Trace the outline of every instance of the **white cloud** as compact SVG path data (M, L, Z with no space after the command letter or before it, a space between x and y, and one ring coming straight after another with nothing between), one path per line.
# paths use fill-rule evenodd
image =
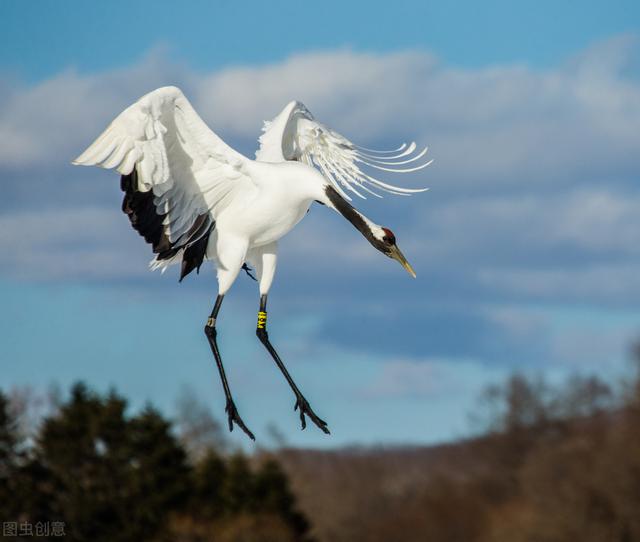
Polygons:
M553 342L545 320L506 310L482 310L488 296L536 302L609 304L640 301L640 242L639 192L630 186L640 168L640 82L630 67L640 50L635 37L625 36L596 45L564 64L545 71L510 65L471 69L446 66L426 52L368 54L345 50L299 54L271 65L235 67L204 75L167 62L159 49L135 67L86 76L70 71L36 85L3 84L0 106L0 169L5 215L0 216L1 274L31 278L90 277L104 279L145 274L150 253L112 202L84 193L81 205L77 182L70 182L68 162L99 134L119 111L150 89L173 83L183 88L203 117L224 138L251 152L264 119L272 117L292 98L302 99L322 121L363 145L383 145L413 137L430 145L435 164L410 182L430 185L435 190L417 199L359 203L371 217L391 226L400 223L399 243L422 277L444 277L439 284L416 281L414 303L431 302L435 296L451 297L452 305L480 313L497 329L495 342L523 344L540 338L552 350L571 352L571 346ZM381 276L401 279L402 270L378 254L355 233L343 235L345 226L322 211L314 212L282 247L282 262L311 282L322 275L324 291L313 291L314 298L344 295L348 288L333 288L329 280L349 274L354 280L353 303L365 303L364 291L370 284L376 303L398 311L391 299L397 281L383 282ZM431 370L399 364L388 376L390 389L427 394ZM40 189L31 191L11 185L15 172ZM82 176L95 179L97 173L83 169ZM20 210L10 208L12 196Z
M488 384L504 379L509 371L504 367L491 367L481 361L454 359L391 359L380 365L376 374L364 385L358 394L363 398L376 400L402 397L434 400L438 398L470 396L477 394Z
M25 280L112 280L140 277L153 282L146 268L152 253L118 208L117 177L68 166L69 161L91 142L117 113L147 91L166 84L182 86L210 127L251 154L263 120L272 117L292 98L302 99L320 120L363 145L387 145L412 137L430 145L435 164L411 181L434 189L418 198L357 203L367 214L397 231L400 246L418 271L419 281L411 281L397 264L383 257L327 210L316 208L282 245L272 311L281 311L280 330L284 357L307 373L337 396L351 397L373 406L408 398L419 404L439 405L476 395L485 384L502 380L514 367L553 370L563 374L578 368L603 374L620 362L635 331L635 319L612 323L621 307L640 303L640 193L633 185L640 170L640 81L630 73L629 63L640 50L634 38L627 36L599 44L563 65L540 71L512 65L467 69L443 65L429 53L364 54L347 50L301 54L271 65L235 67L203 74L166 62L161 49L133 67L88 76L69 71L36 85L2 84L0 106L0 274ZM370 329L351 343L343 339L358 332L359 323L346 320L345 313L370 315L378 308ZM451 345L439 333L471 346L461 357L435 357ZM435 329L423 326L416 305L447 323ZM371 334L387 334L393 347L381 352L370 340ZM399 355L399 334L420 347ZM314 333L324 320L339 323L329 335ZM575 308L570 324L555 319L567 306ZM584 323L578 318L591 305L595 321ZM213 276L196 281L212 295ZM21 194L10 185L20 171ZM178 276L175 268L168 273L172 289ZM311 324L296 316L313 314ZM241 278L254 297L254 285ZM445 316L433 307L447 308Z
M524 180L540 182L576 182L576 174L589 178L606 171L627 173L640 164L640 142L635 136L640 120L640 85L626 74L625 65L638 49L633 38L627 36L599 44L566 65L547 71L535 71L522 66L503 66L474 69L454 68L440 64L431 54L420 52L369 54L347 50L302 54L262 67L234 67L202 75L163 62L162 51L157 51L139 65L122 70L87 77L69 72L34 86L15 89L0 108L0 166L44 166L74 155L99 133L120 110L147 91L164 84L178 84L188 92L201 114L222 136L255 142L263 119L271 118L292 98L302 99L321 120L363 144L413 137L431 146L437 163L423 178L459 185L481 181L485 185L504 183L520 186Z
M176 66L166 64L162 59L162 49L151 52L138 66L95 75L80 75L71 70L61 73L55 77L32 86L19 85L7 90L7 95L0 107L0 167L36 169L40 168L55 169L67 164L97 136L118 113L138 97L156 87L179 80L188 88L192 75Z
M605 374L609 371L624 367L629 355L630 346L638 339L638 329L636 325L619 326L609 330L607 326L595 325L590 327L584 326L575 326L569 329L563 329L558 331L551 336L549 341L551 359L557 360L572 369L587 370L596 373Z
M426 397L440 391L441 381L440 383L434 363L424 360L419 361L411 360L392 360L383 364L378 375L361 392L363 396L375 399L385 397L405 397L409 396Z
M538 72L522 66L496 66L478 69L454 68L442 65L429 53L364 54L347 50L301 54L267 66L229 68L205 75L165 63L163 50L154 51L137 66L95 75L68 72L36 85L5 89L6 98L0 106L0 167L38 171L49 168L51 190L77 215L73 202L78 185L63 181L54 175L91 141L121 109L149 89L171 82L183 87L205 119L224 137L247 142L256 140L262 120L272 116L292 97L303 99L321 120L366 145L407 135L431 143L436 163L421 176L432 180L435 190L404 208L388 199L377 206L372 218L384 215L382 207L402 216L428 205L425 217L404 219L408 230L420 233L407 240L399 236L404 250L424 268L437 271L453 264L462 265L467 273L479 276L482 284L497 286L505 275L504 289L516 290L526 274L529 295L538 295L545 289L561 295L545 278L573 275L574 271L563 267L577 252L585 261L585 273L613 252L620 259L638 256L640 224L636 211L640 197L624 188L624 172L640 167L640 140L635 135L640 118L640 84L628 74L627 64L638 55L637 40L629 35L598 44L558 68ZM338 259L346 270L374 263L380 256L354 234L339 244L327 242L341 231L325 216L322 226L305 228L304 235L293 235L289 249L292 261L308 259L310 247L322 246L326 270ZM22 265L33 261L23 250ZM467 195L472 182L474 197ZM518 268L535 265L521 273Z
M519 299L531 299L544 302L586 303L599 304L637 304L640 300L640 264L621 263L619 264L593 264L585 268L556 268L534 269L521 268L511 269L507 268L483 269L478 272L478 278L483 285L508 293Z
M196 100L205 116L212 124L246 138L255 138L263 120L271 118L291 99L301 99L322 121L331 122L337 129L349 132L349 136L368 140L395 135L400 128L405 136L421 133L422 127L416 122L407 123L407 115L411 109L421 111L420 98L424 75L436 67L435 59L430 54L413 52L379 55L359 53L345 50L321 53L309 53L296 55L280 63L257 68L251 67L229 69L206 76L196 90Z
M111 279L143 274L147 272L143 243L130 228L125 217L118 209L110 210L99 208L62 209L61 210L16 212L0 216L0 249L4 256L0 264L0 273L22 279L54 280L58 279L89 278Z
M427 258L466 259L473 253L478 261L515 264L525 256L527 264L561 266L574 261L577 255L592 261L615 256L619 259L634 258L640 255L640 193L636 191L609 191L604 187L564 189L553 192L533 193L529 191L488 196L460 197L442 203L418 221L418 227L430 232L436 241L428 245Z

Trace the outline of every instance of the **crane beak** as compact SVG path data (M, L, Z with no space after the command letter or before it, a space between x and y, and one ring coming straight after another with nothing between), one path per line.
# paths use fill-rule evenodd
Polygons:
M398 261L407 272L414 278L416 278L416 274L412 267L406 259L400 250L397 245L393 245L388 253L389 257L390 257Z

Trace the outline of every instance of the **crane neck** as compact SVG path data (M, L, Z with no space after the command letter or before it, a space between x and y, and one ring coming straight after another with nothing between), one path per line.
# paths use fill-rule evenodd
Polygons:
M324 194L327 199L323 202L337 211L345 218L378 250L382 250L385 246L381 239L384 235L382 228L357 210L346 200L330 185L325 185Z

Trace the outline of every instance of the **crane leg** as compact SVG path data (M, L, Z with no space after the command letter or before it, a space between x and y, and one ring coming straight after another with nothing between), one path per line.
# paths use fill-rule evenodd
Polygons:
M267 293L260 296L260 309L258 315L258 321L256 331L256 335L269 352L278 367L284 376L296 397L296 402L293 410L299 409L299 411L302 429L305 429L306 425L305 415L309 417L314 424L325 433L329 434L330 432L325 421L321 419L314 413L305 397L302 394L290 375L276 351L270 343L266 327L266 314Z
M217 343L216 319L222 303L224 295L218 295L214 307L208 320L205 326L204 331L209 343L219 371L226 399L226 405L225 410L228 416L228 420L229 430L232 431L234 422L253 440L255 440L253 433L248 429L239 415L231 394Z

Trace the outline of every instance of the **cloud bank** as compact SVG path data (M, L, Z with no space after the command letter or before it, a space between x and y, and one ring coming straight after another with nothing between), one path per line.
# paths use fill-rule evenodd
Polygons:
M576 326L569 345L559 344L552 320L556 307L634 308L640 300L639 192L635 184L640 168L640 116L639 41L629 34L596 45L550 70L535 70L514 64L468 69L445 65L428 52L372 54L343 50L300 54L270 65L234 67L211 73L199 73L166 61L162 50L153 51L141 64L91 76L68 71L40 84L26 85L7 80L0 84L0 174L4 195L0 207L1 275L46 280L139 278L146 270L147 252L119 214L117 181L112 174L70 167L69 161L85 148L120 110L151 89L168 84L181 86L208 124L231 144L252 157L262 121L274 116L291 98L301 99L321 121L364 146L385 147L411 138L430 145L434 165L406 182L433 187L430 193L412 198L361 202L360 209L393 228L419 275L419 282L407 282L400 269L381 259L348 226L318 209L282 245L279 294L291 308L313 298L326 320L317 330L342 347L361 351L385 347L375 326L393 321L393 329L410 330L421 317L431 334L429 341L411 341L401 354L415 360L433 355L488 360L576 357L576 345L590 328ZM348 335L341 330L349 320L363 318L372 320L367 332ZM620 352L631 331L609 333ZM424 374L409 361L396 374ZM346 303L338 320L330 307Z

